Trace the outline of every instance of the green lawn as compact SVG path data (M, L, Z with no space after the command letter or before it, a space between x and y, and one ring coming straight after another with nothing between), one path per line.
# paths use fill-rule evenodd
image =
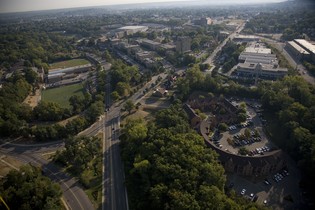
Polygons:
M65 61L57 62L50 65L50 69L62 68L66 68L76 66L88 64L91 63L87 60L83 59L72 59L74 60L69 60Z
M83 97L83 88L82 84L74 84L72 85L64 86L56 88L49 89L42 91L42 100L45 101L55 102L59 104L63 107L66 108L70 108L69 99L72 95L78 95Z

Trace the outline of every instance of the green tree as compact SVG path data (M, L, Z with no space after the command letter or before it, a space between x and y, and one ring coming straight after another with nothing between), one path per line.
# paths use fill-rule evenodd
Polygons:
M128 110L129 115L134 108L135 108L135 105L131 100L127 100L124 105L124 108L127 112Z
M118 92L117 91L113 91L111 94L111 97L113 101L117 101L120 97Z
M59 185L52 182L48 177L42 176L41 169L30 165L26 165L21 167L19 171L11 170L4 179L2 179L0 187L0 194L3 199L11 209L51 209L52 207L55 209L62 209L61 200L60 200L62 193Z
M239 123L244 122L245 122L247 117L246 113L244 113L240 112L239 114L238 112L237 118Z
M228 125L224 123L220 123L219 126L218 126L220 131L227 131L228 127Z
M104 113L104 106L103 102L99 101L92 103L90 107L86 110L85 115L86 118L89 123L95 122L98 117L102 114Z

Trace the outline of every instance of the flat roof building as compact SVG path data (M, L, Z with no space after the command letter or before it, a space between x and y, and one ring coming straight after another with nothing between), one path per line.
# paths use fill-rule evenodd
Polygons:
M311 58L309 57L311 57L309 52L307 51L302 47L295 42L294 41L291 41L287 42L287 43L285 47L286 49L295 59L300 60L307 60Z
M242 52L239 56L239 62L242 63L248 62L251 63L255 63L272 64L278 64L278 61L275 54L268 54L252 52Z
M141 42L142 45L151 49L154 50L158 49L158 47L162 44L158 42L157 42L147 39L142 39Z
M191 49L191 38L189 37L183 36L185 37L178 37L176 43L176 51L182 53L189 52Z
M236 71L236 75L238 76L242 76L252 78L272 79L276 79L281 78L287 75L288 73L288 69L286 68L279 68L278 65L274 65L257 63L239 63L237 66Z
M315 62L315 45L314 45L307 41L303 39L295 39L292 41L287 42L286 47L286 48L294 57L295 58L299 60L313 60L311 61Z
M314 45L307 41L303 39L295 39L294 42L295 42L302 47L311 54L315 54L315 45Z
M134 34L138 32L144 32L148 30L148 26L123 26L125 27L121 27L111 32L111 35L116 37L121 38L125 36Z
M260 39L259 37L252 35L241 35L237 34L234 38L233 40L237 42L248 42L255 41L259 41Z

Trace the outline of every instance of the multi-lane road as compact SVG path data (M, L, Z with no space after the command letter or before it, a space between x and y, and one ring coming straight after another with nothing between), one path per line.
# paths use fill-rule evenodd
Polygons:
M100 119L87 129L79 134L80 135L94 136L101 131L103 132L103 177L102 182L103 186L102 193L102 210L129 210L127 192L125 184L124 169L120 154L119 138L120 128L120 111L123 107L123 102L118 102L111 105L110 96L110 86L106 85L106 97L105 101L106 113ZM87 209L88 210L94 209L93 205L81 187L76 179L65 173L57 166L52 162L48 161L40 154L55 151L64 147L64 143L61 141L44 144L25 145L8 143L0 144L0 153L12 156L24 162L36 165L41 166L46 175L55 181L59 183L63 191L63 196L68 208L75 210ZM161 82L167 77L167 73L162 73L153 77L150 82L149 82L128 98L136 104L142 100L144 96L144 90L149 89L156 84L159 77L161 77ZM110 83L110 78L108 77L107 85Z
M229 40L233 40L236 35L237 34L243 30L245 26L246 23L245 22L243 23L232 33L220 44L219 45L211 54L204 62L203 64L208 64L212 66L214 65L213 61L216 56L222 49L226 44Z

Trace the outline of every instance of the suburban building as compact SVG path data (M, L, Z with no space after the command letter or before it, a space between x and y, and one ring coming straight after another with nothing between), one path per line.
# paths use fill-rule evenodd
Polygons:
M219 36L220 39L222 40L228 37L230 33L226 31L220 31Z
M197 126L202 120L200 116L198 116L194 110L195 109L192 109L190 105L186 103L187 104L184 104L183 108L184 110L187 114L190 122L190 126L193 127Z
M171 44L162 44L158 47L161 49L166 50L173 50L177 47L175 45Z
M191 49L191 39L192 38L184 36L186 37L178 37L176 43L176 51L182 53L189 52Z
M286 47L287 51L297 59L300 60L313 60L315 63L315 45L314 45L307 41L303 39L295 39L292 41L290 41L286 43Z
M208 17L202 17L202 18L195 20L192 22L196 25L199 25L204 26L211 25L212 23L212 19Z
M288 74L288 69L286 68L279 68L278 65L267 64L255 63L250 63L244 62L246 63L239 63L235 71L236 75L239 76L253 78L272 79L277 79L282 78Z
M267 54L252 52L245 52L247 51L243 52L239 55L239 59L238 57L240 63L255 63L272 64L278 64L278 61L275 54Z
M187 104L193 109L198 109L203 112L207 112L211 109L212 114L216 116L212 121L212 125L210 126L216 126L216 121L219 121L228 124L233 124L237 122L238 120L237 118L238 108L231 103L226 99L225 98L215 97L213 98L205 96L201 98L200 98L198 93L193 93L195 94L191 94L191 95L187 101Z
M227 29L233 31L237 29L239 25L239 24L232 22L228 23L225 25L226 30Z
M74 78L75 76L75 74L83 73L88 71L91 69L92 65L90 64L85 64L87 65L83 65L66 68L62 69L58 68L59 69L53 69L49 70L48 74L46 78L46 82L49 83L54 83L58 81L60 81L65 78L66 78L70 77L65 75L73 75Z
M147 39L142 39L140 42L142 46L146 47L152 50L156 50L160 47L161 43L157 42Z
M123 26L125 27L121 27L115 30L111 31L111 36L113 36L117 38L122 38L122 37L134 34L138 32L146 32L148 30L148 26Z
M237 76L252 78L259 79L257 78L266 79L276 79L284 77L288 74L288 69L279 67L279 63L276 55L271 53L271 49L265 47L264 43L255 42L247 44L249 45L239 56L239 63L236 67L234 74Z
M161 98L168 95L168 90L167 90L163 88L158 88L154 90L152 95L156 97L160 97Z
M252 35L240 35L238 34L232 39L236 42L248 42L259 41L260 39L259 37Z

